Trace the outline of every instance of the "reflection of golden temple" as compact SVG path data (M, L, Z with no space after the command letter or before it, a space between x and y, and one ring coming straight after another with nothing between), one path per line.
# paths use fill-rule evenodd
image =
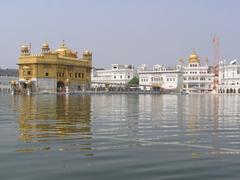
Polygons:
M40 96L20 96L20 102L19 123L20 136L19 136L22 141L26 142L47 141L55 139L60 139L69 138L73 136L79 136L83 138L91 133L90 120L90 109L91 101L90 96Z
M21 54L19 58L19 88L22 92L26 91L35 92L44 92L71 91L75 91L84 90L90 86L91 77L92 59L92 52L88 51L84 51L81 58L78 58L78 53L75 51L73 51L66 46L64 40L59 48L55 51L51 51L49 44L45 41L41 47L42 53L38 55L31 54L29 46L25 45L21 46ZM26 82L30 80L33 83L29 87ZM67 88L65 83L67 78L69 81Z

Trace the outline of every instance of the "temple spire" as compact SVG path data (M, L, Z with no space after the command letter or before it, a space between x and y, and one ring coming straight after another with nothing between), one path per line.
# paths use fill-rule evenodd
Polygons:
M62 42L61 46L64 47L65 47L65 40L62 40Z

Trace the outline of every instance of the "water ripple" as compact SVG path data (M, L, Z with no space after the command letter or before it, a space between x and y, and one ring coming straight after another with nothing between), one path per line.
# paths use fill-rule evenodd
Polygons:
M90 96L82 95L64 96L46 95L38 96L0 96L0 153L1 162L0 167L1 175L13 179L41 179L38 177L49 179L70 179L65 175L70 173L72 178L79 177L86 179L108 179L112 178L123 179L213 179L219 174L218 179L237 179L240 163L240 96L196 95L183 96L173 95L94 95ZM17 169L15 173L10 173L9 169Z

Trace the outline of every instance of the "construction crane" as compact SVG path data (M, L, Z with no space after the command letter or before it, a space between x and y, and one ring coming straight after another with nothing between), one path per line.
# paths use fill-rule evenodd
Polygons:
M213 55L213 72L215 76L214 77L214 84L213 88L216 92L218 83L219 69L220 54L219 45L219 37L214 36L213 39L213 52L214 50Z

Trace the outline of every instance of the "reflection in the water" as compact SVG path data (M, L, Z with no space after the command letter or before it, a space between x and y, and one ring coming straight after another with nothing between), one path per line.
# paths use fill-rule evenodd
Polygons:
M91 96L47 96L41 95L43 96L19 96L18 102L19 110L19 129L20 133L19 137L22 141L27 142L38 142L53 141L65 139L79 139L84 140L91 139L91 121L90 117L91 113ZM90 147L89 141L85 141L87 142L82 143L83 149L89 149Z
M220 179L238 179L240 162L240 96L226 95L170 95L126 95L122 94L114 95L99 94L88 96L77 95L63 96L48 95L30 96L0 96L0 155L1 159L0 168L2 177L10 177L7 179L40 179L61 179L81 177L81 179L126 179L157 179L161 178L168 179L181 177L183 179L207 179L211 177L220 177ZM65 174L74 175L70 177Z
M202 149L208 149L214 154L220 154L225 147L235 148L239 148L239 141L234 137L239 137L239 114L238 110L240 106L239 101L239 97L235 96L203 95L190 95L186 96L172 95L103 95L81 96L56 96L19 96L17 105L19 106L19 123L20 139L25 142L54 142L62 140L68 140L72 142L59 150L80 148L86 150L94 147L94 149L110 149L130 147L148 144L152 142L178 144L190 148L193 159L201 158L207 152ZM46 145L43 149L53 148Z

